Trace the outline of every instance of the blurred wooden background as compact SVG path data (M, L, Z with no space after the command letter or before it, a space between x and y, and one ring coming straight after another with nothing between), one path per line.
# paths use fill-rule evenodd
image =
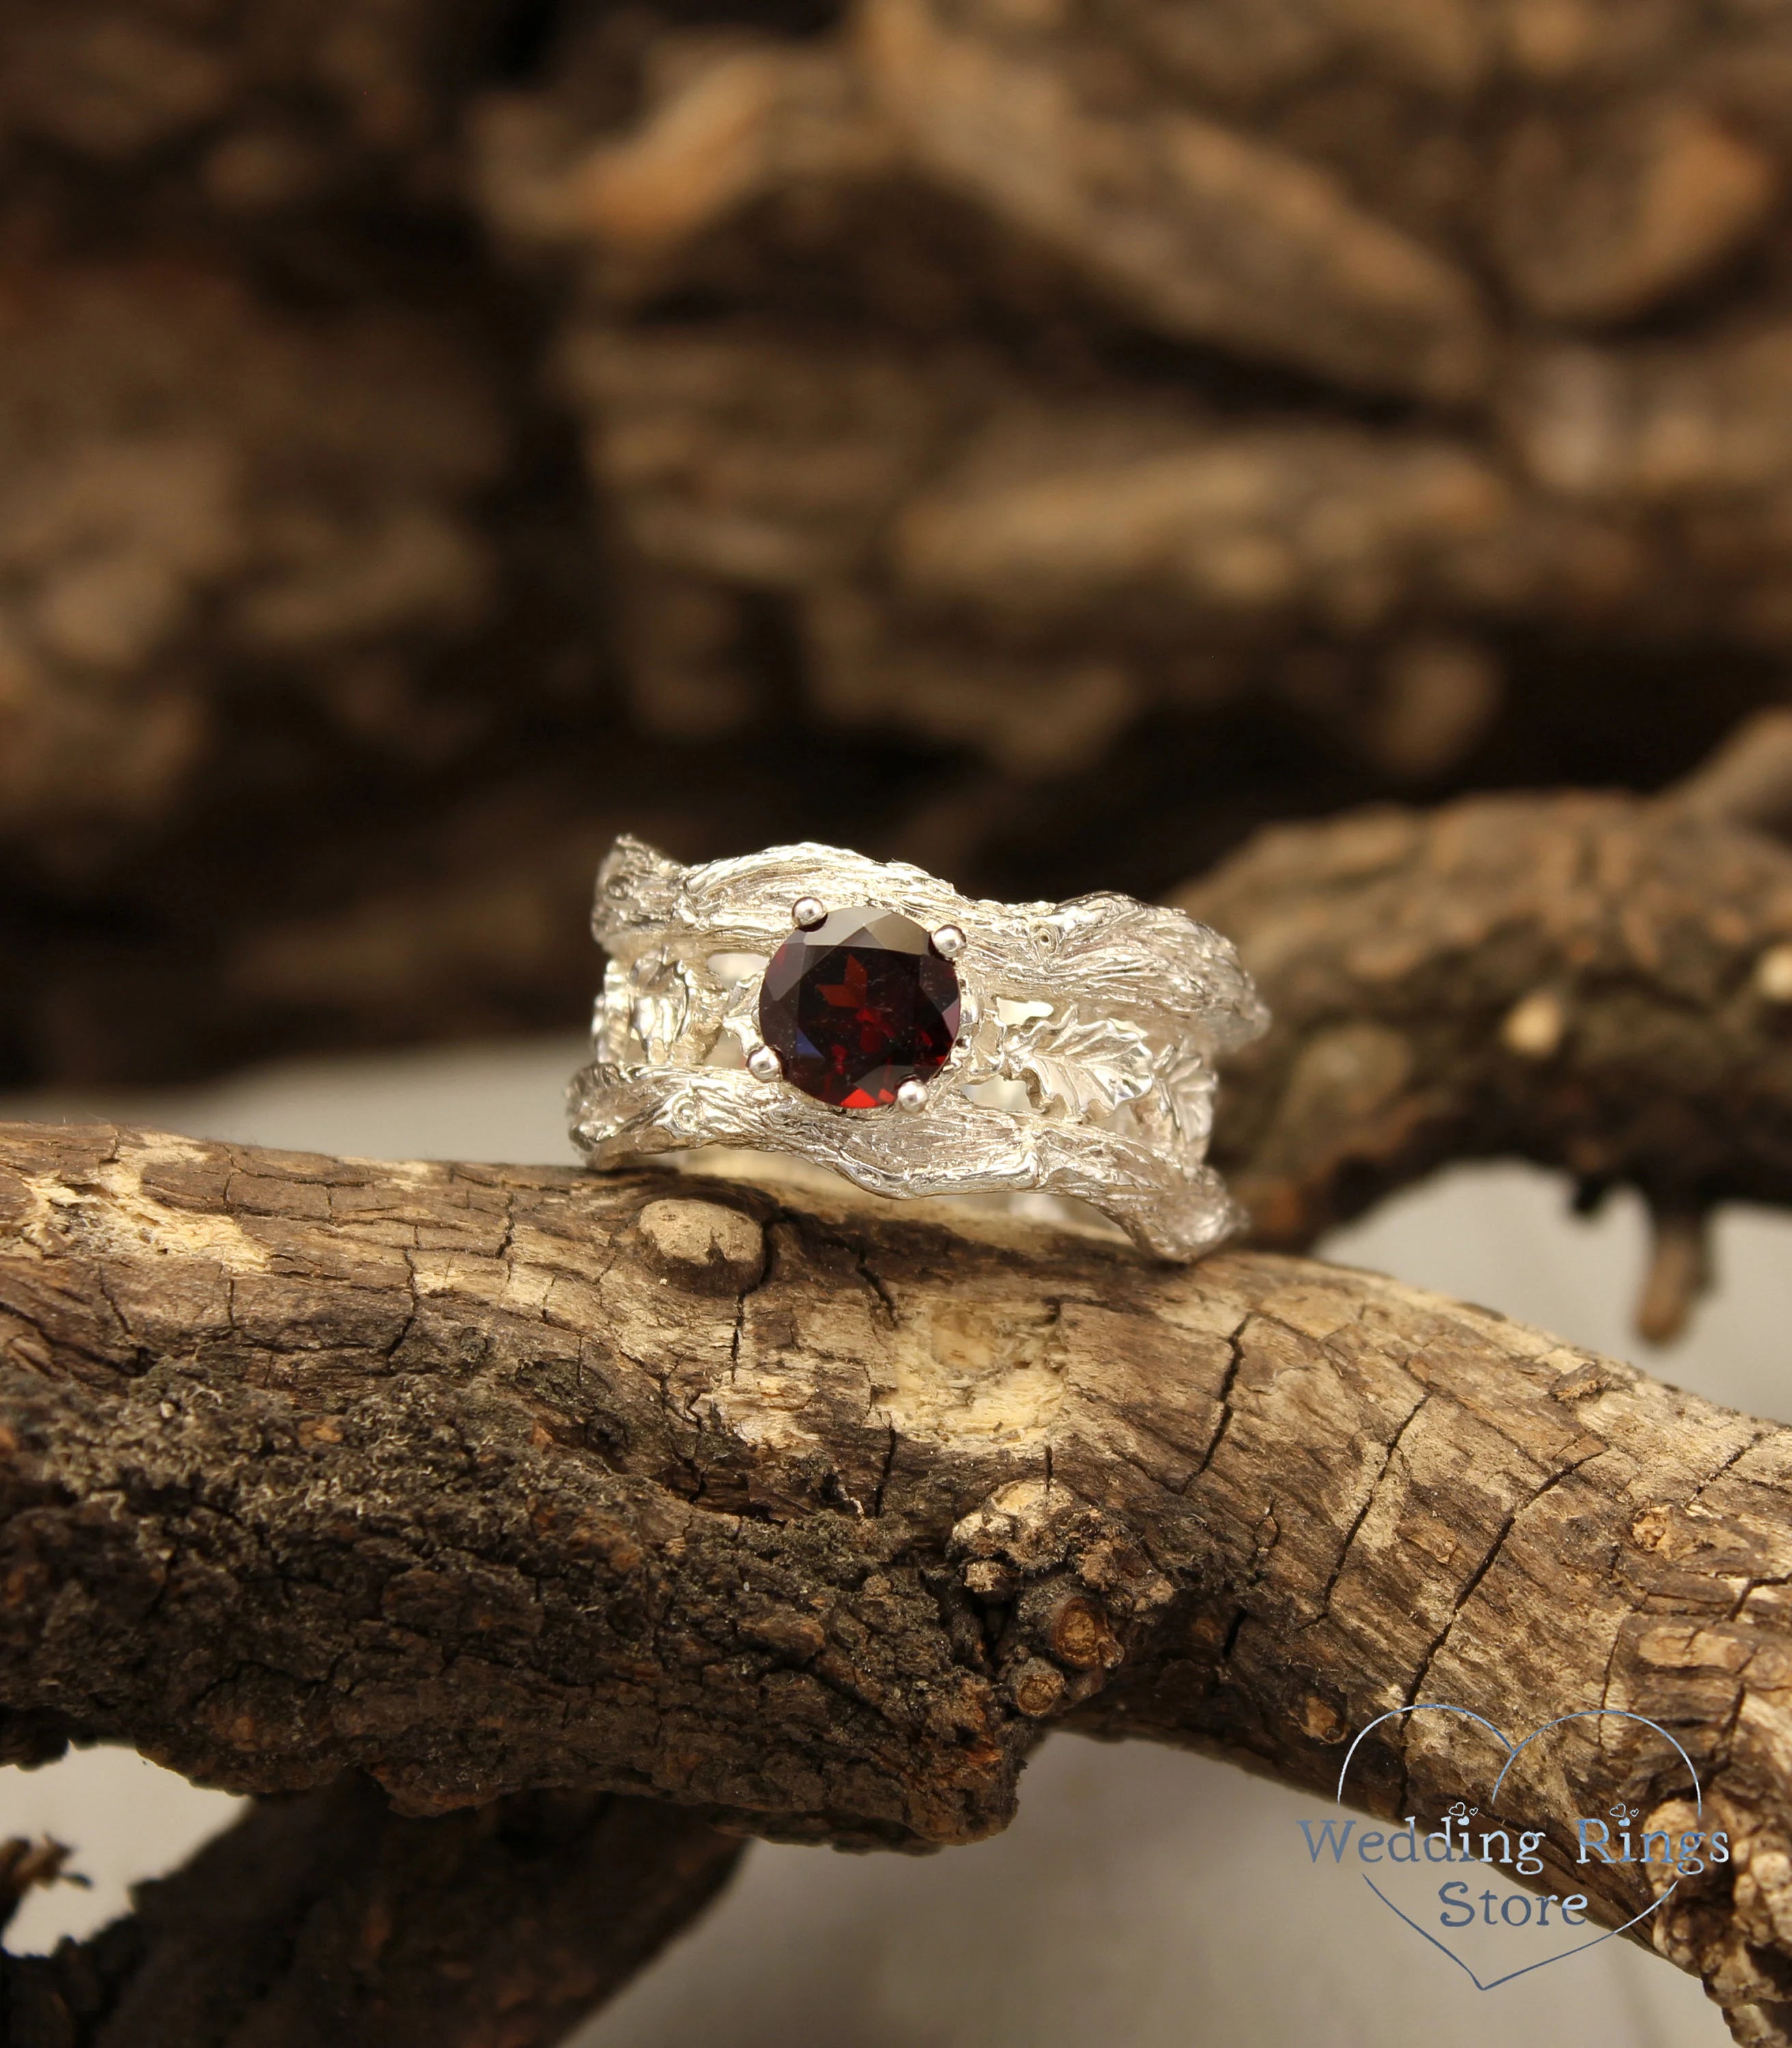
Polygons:
M1271 819L1515 785L1660 787L1785 685L1792 634L1792 6L1767 0L797 0L645 7L540 0L8 0L0 9L0 1086L163 1080L273 1053L569 1024L594 980L583 908L597 854L623 825L692 858L807 834L916 859L992 894L1170 889Z

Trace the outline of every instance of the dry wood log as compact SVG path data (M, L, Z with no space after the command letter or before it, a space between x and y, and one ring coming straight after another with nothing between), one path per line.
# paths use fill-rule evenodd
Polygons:
M713 1830L685 1807L613 1794L527 1794L433 1820L401 1819L367 1780L351 1777L298 1799L263 1802L176 1873L138 1888L134 1915L45 1957L0 1956L0 2039L10 2048L553 2048L585 2012L603 2000L716 1896L744 1844Z
M1731 822L1730 813L1776 809L1785 778L1782 724L1773 719L1709 774L1659 801L1588 796L1472 798L1428 814L1388 809L1267 832L1177 900L1235 938L1272 1010L1271 1034L1239 1059L1222 1093L1215 1155L1238 1180L1260 1243L1294 1247L1448 1159L1519 1155L1573 1173L1588 1203L1618 1183L1640 1189L1665 1232L1645 1320L1658 1340L1677 1329L1701 1281L1697 1220L1722 1200L1792 1200L1792 853L1783 842Z
M1049 1727L1212 1747L1301 1786L1326 1786L1351 1731L1416 1697L1459 1698L1511 1728L1599 1705L1650 1716L1681 1739L1737 1851L1649 1922L1658 1948L1702 1975L1745 2039L1783 2042L1792 1963L1788 1902L1792 1438L1529 1329L1374 1276L1250 1251L1168 1270L1098 1238L731 1181L338 1162L101 1128L12 1126L0 1142L1 1701L3 1754L29 1762L76 1740L122 1740L208 1783L294 1791L363 1771L420 1816L527 1790L646 1791L735 1827L796 1840L925 1848L976 1838L1009 1817L1024 1760ZM1677 1759L1612 1730L1569 1737L1528 1796L1555 1823L1624 1798L1672 1819L1687 1785ZM1474 1765L1439 1721L1395 1723L1364 1746L1360 1800L1378 1813L1439 1813ZM1649 1903L1636 1866L1573 1873L1609 1921Z

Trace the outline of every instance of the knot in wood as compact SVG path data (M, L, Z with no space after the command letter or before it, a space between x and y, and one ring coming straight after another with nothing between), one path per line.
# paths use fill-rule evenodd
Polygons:
M1161 1606L1175 1590L1169 1580L1155 1569L1140 1538L1121 1518L1091 1504L1060 1484L1028 1480L1000 1488L955 1526L947 1544L947 1557L959 1565L960 1581L973 1596L988 1602L1007 1602L1031 1586L1067 1575L1086 1592L1098 1596L1100 1612L1131 1619Z
M1040 1718L1051 1712L1064 1697L1066 1682L1063 1674L1053 1663L1041 1658L1028 1658L1014 1668L1007 1681L1010 1696L1020 1712L1031 1718Z
M754 1217L725 1204L701 1199L665 1197L648 1203L640 1212L636 1224L649 1263L671 1281L704 1291L741 1293L757 1285L764 1272L766 1254L764 1232Z
M1030 1588L1017 1603L1001 1645L1002 1662L1010 1669L1009 1691L1023 1712L1048 1711L1023 1705L1020 1689L1024 1681L1032 1697L1043 1697L1037 1667L1043 1662L1058 1675L1049 1706L1064 1711L1092 1697L1106 1685L1110 1672L1124 1660L1125 1649L1100 1602L1069 1580L1057 1578Z
M1124 1631L1171 1597L1174 1587L1152 1564L1141 1540L1125 1522L1056 1483L1027 1480L1000 1488L954 1526L946 1549L967 1592L983 1607L985 1630L1004 1689L1018 1712L1033 1719L1069 1710L1100 1692L1127 1654Z
M1040 1620L1039 1632L1044 1646L1054 1662L1081 1671L1112 1668L1123 1660L1124 1651L1100 1602L1084 1593L1056 1592Z
M1022 1480L998 1489L953 1527L947 1546L948 1557L961 1562L964 1582L973 1590L1013 1585L1021 1578L1048 1571L1063 1563L1073 1517L1083 1504L1076 1495L1042 1480Z

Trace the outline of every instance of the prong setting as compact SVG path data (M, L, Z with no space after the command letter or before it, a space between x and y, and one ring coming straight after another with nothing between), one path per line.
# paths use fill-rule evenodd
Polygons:
M961 927L947 923L933 930L929 935L933 948L944 960L952 960L962 952L966 944L966 936Z
M824 921L828 915L827 907L817 897L806 894L797 898L792 906L793 921L797 929L807 930L814 929Z
M928 1092L925 1085L917 1080L910 1079L902 1082L896 1092L896 1103L899 1108L906 1112L916 1112L925 1107L928 1099Z
M782 1080L783 1074L782 1063L778 1053L769 1045L759 1044L749 1053L746 1060L747 1070L757 1080L763 1083L770 1083Z

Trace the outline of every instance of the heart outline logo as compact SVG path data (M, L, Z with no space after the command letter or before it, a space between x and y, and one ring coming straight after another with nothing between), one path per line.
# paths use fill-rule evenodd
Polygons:
M1697 1818L1703 1820L1702 1788L1692 1760L1674 1736L1650 1719L1627 1710L1604 1708L1578 1710L1540 1724L1515 1746L1498 1727L1473 1711L1449 1702L1418 1702L1387 1712L1365 1725L1352 1740L1341 1764L1334 1805L1342 1807L1344 1788L1355 1751L1371 1732L1386 1721L1426 1711L1440 1711L1462 1716L1484 1728L1506 1752L1506 1759L1488 1796L1491 1808L1497 1801L1501 1787L1519 1756L1541 1736L1556 1727L1583 1719L1621 1718L1636 1723L1660 1736L1681 1758L1692 1780ZM1542 1968L1569 1959L1618 1936L1651 1916L1672 1897L1681 1880L1678 1875L1650 1905L1616 1928L1609 1929L1572 1948L1484 1982L1468 1962L1387 1897L1365 1871L1363 1880L1385 1906L1462 1969L1479 1991L1488 1992Z

